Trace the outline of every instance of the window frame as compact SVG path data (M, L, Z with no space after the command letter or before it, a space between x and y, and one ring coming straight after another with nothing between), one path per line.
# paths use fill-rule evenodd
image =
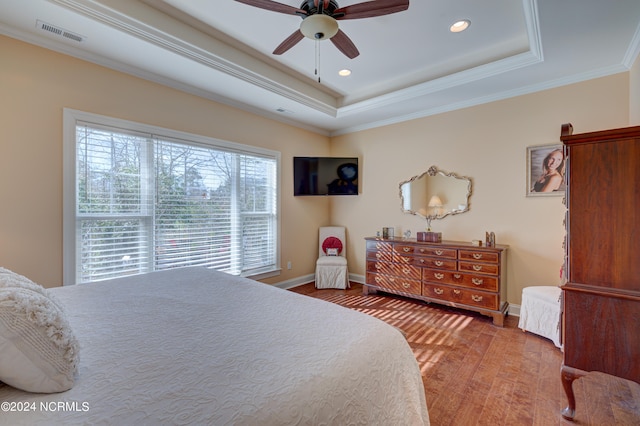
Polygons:
M204 136L160 127L86 112L72 109L64 108L63 113L63 285L76 285L76 272L81 253L77 249L77 164L76 127L79 122L90 123L100 127L119 128L126 134L131 132L149 134L161 139L182 142L188 145L210 148L218 148L225 151L253 156L270 158L274 159L276 164L275 188L275 226L274 263L272 267L252 272L248 271L244 276L259 279L275 276L281 274L281 201L281 153L274 150L222 140Z

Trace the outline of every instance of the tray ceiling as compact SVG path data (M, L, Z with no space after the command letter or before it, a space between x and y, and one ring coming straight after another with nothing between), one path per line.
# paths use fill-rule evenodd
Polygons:
M630 70L640 51L640 1L618 0L614 4L598 0L457 0L412 0L407 11L379 17L339 21L340 29L348 35L360 51L360 56L350 60L327 41L303 40L279 57L270 52L300 26L301 18L253 7L231 0L0 0L0 33L183 90L204 97L323 134L335 135L422 117ZM462 33L450 33L449 26L459 18L471 21L470 27ZM342 68L352 70L348 78L337 75ZM299 7L301 1L279 0L284 4ZM360 1L337 1L342 8Z

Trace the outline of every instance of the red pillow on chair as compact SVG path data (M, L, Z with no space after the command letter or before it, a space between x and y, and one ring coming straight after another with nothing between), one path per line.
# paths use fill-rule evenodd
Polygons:
M322 248L325 254L329 255L333 255L331 252L337 253L335 255L339 255L341 252L343 247L342 243L339 238L331 236L325 239L322 244Z

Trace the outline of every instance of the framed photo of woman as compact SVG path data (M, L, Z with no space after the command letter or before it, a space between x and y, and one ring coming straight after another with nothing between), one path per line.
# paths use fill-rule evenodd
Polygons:
M527 147L527 196L563 196L566 188L565 179L566 163L562 144L556 144L554 145L543 145Z

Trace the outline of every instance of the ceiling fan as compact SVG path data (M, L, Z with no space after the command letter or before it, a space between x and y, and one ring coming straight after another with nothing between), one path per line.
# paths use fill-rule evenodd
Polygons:
M235 0L241 3L275 12L300 16L303 20L299 29L287 38L272 52L276 55L281 55L290 49L305 37L318 41L329 39L343 54L352 59L359 55L359 51L351 40L338 26L337 20L368 18L386 15L407 10L409 6L409 0L377 0L367 1L344 7L340 7L335 0L304 0L298 8L270 0Z

